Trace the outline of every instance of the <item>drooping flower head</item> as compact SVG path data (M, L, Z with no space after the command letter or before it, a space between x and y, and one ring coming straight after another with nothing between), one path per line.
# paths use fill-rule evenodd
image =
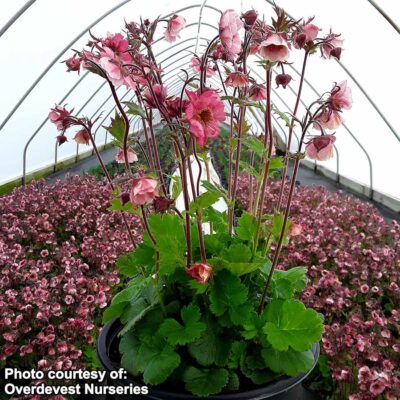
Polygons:
M127 152L128 163L133 163L137 161L138 161L138 159L137 154L131 149L133 148L129 148L128 147ZM115 157L115 161L120 164L126 163L125 162L124 150L122 148Z
M207 283L210 278L212 274L212 267L206 264L202 263L196 263L186 269L187 274L192 277L198 282L203 284Z
M190 124L189 129L190 133L195 137L197 144L204 146L210 136L212 139L220 134L220 123L224 121L226 117L224 110L224 104L215 91L208 90L201 94L196 93L186 90L189 101L185 109L186 121Z
M225 84L227 87L242 88L247 86L249 81L248 80L247 76L243 72L237 71L229 74L228 75L225 81Z
M202 70L202 58L200 59L197 57L193 57L190 64L191 68L197 73L200 74ZM212 65L211 67L209 63L207 63L206 72L206 77L208 78L213 76L216 72L216 71Z
M81 129L83 130L78 131L74 137L74 140L77 142L75 143L89 145L90 136L86 129Z
M333 130L337 129L344 121L342 117L340 112L335 110L328 107L329 108L325 108L316 118L316 122L317 120L319 124L314 124L313 128L317 129L320 129L320 127L325 128L323 129Z
M324 58L329 59L333 57L339 59L340 59L343 44L344 40L339 38L338 35L334 34L335 33L329 33L325 39L324 44L321 45L321 51L322 55Z
M351 88L347 84L346 80L340 83L335 85L331 91L331 94L328 100L331 104L332 108L338 110L344 109L348 110L351 109L353 101L352 98L352 93Z
M248 95L249 95L249 99L252 101L256 101L265 100L267 99L267 93L266 88L258 84L255 84L250 87Z
M79 72L80 71L81 61L80 57L75 53L73 56L64 61L67 67L67 71L69 72L71 71L75 71Z
M176 41L177 38L180 38L179 34L182 29L186 26L186 22L185 18L182 17L177 15L173 15L169 20L168 23L167 28L164 33L165 40L166 40L171 43Z
M158 84L152 86L152 90L148 89L144 92L143 97L144 95L144 101L147 107L152 108L158 108L158 105L160 105L164 103L168 95L168 91L166 87L165 87ZM154 97L153 95L154 92Z
M278 34L274 33L269 35L267 39L262 42L259 47L259 54L266 60L273 62L281 62L286 61L289 57L289 49L288 44L284 38Z
M242 14L242 18L244 21L246 26L249 27L253 26L257 20L258 16L257 10L251 9L246 12Z
M324 135L320 136L316 136L310 139L305 148L307 156L311 159L321 161L325 161L333 157L333 145L336 139L335 135Z
M69 111L66 108L59 105L57 105L53 108L52 108L48 116L49 120L56 126L57 130L62 131L64 131L73 124L73 123L70 118L73 111L73 109Z
M155 197L159 195L157 188L157 182L155 179L146 177L142 177L133 180L133 185L130 191L130 199L133 204L139 206L152 203Z
M226 52L232 55L236 55L240 53L241 49L241 41L238 31L243 27L243 23L240 18L238 14L233 10L229 9L223 13L219 22L219 34L222 46L223 46Z
M283 74L278 74L275 79L276 80L277 88L281 85L284 89L288 86L292 79L291 75L282 73Z

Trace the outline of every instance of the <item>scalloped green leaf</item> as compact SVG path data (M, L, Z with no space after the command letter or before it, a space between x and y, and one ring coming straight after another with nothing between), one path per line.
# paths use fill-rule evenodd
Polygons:
M187 368L183 375L183 380L184 380L186 389L195 395L198 396L204 397L221 392L222 389L227 385L229 378L229 374L227 370L222 368L202 369L197 368L192 366Z

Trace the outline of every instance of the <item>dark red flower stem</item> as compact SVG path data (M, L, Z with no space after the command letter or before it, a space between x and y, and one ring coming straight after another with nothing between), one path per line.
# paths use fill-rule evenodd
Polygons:
M287 153L290 152L291 142L292 141L294 125L298 110L302 93L303 83L304 85L305 74L307 62L309 54L307 50L305 52L299 85L299 86L295 104L293 111L293 116L290 124L288 136L288 141L286 151ZM278 212L280 211L285 184L286 180L286 176L288 167L289 160L286 156L285 164L282 175L282 179L279 193L278 202L277 208Z
M124 163L126 171L128 175L132 175L132 173L128 158L128 147L129 131L130 125L129 120L126 113L125 112L119 99L114 86L107 76L106 77L106 78L110 87L112 94L113 97L117 107L124 121L125 126L124 131L123 143Z

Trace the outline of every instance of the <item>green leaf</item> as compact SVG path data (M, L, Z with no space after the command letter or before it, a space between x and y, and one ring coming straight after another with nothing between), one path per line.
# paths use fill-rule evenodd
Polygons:
M115 113L115 117L111 119L111 124L109 127L103 126L116 140L120 145L122 145L124 137L125 129L125 123L123 118L119 115L117 111Z
M283 159L283 157L272 157L270 161L270 167L269 165L270 170L274 170L284 168L285 166Z
M274 240L278 242L283 228L284 220L284 214L282 213L276 213L272 218L271 232ZM289 229L291 225L291 221L289 220L288 220L285 228L283 244L284 244L288 243L287 234Z
M274 113L278 115L278 117L284 121L286 126L286 127L290 127L290 119L288 115L286 113L282 112L279 110L274 106L272 106L272 109Z
M288 299L293 297L296 292L300 292L306 287L307 281L307 272L306 268L302 267L295 267L286 271L276 270L273 275L271 285L271 290L274 298Z
M248 163L245 161L241 160L239 163L240 167L240 171L244 171L251 175L255 177L257 181L260 181L261 179L261 174L253 167Z
M172 197L175 201L178 198L182 191L182 185L181 178L178 176L172 176L171 179L173 181L172 192Z
M124 102L121 102L128 107L128 114L135 116L141 116L142 118L146 118L146 115L145 110L144 110L137 104L133 102L129 102L128 101Z
M264 361L260 353L260 349L261 348L257 347L250 350L248 349L241 359L240 362L240 368L243 374L252 381L255 385L261 385L271 381L276 378L276 374L267 369Z
M211 310L215 315L220 316L230 308L241 305L246 301L248 292L246 286L242 284L239 278L232 273L225 269L223 269L215 275L214 281L212 286L210 295L211 305Z
M148 218L148 223L156 241L156 250L158 250L160 257L160 264L159 274L161 275L171 273L177 268L185 266L185 260L184 255L186 248L186 242L182 222L177 215L163 214L151 214Z
M143 372L143 377L144 383L152 385L157 385L165 381L180 364L180 356L175 352L171 346L154 338L147 343L141 342L139 346L131 340L131 343L136 346L134 351L128 349L128 343L124 343L121 349L121 343L120 346L120 350L123 355L121 363L124 368L130 367L136 369L136 371ZM136 360L129 360L128 356L136 357ZM128 354L123 354L125 349Z
M262 356L267 366L273 371L279 373L283 373L289 376L296 376L301 373L309 371L314 365L314 357L312 351L310 350L303 352L297 352L290 349L286 351L278 351L270 347L262 350Z
M267 339L275 350L282 351L287 351L289 347L296 351L303 352L311 348L313 343L320 341L323 333L323 323L318 313L311 309L307 309L302 302L295 300L273 300L266 308L266 323L263 330L267 335Z
M256 154L260 156L264 156L267 152L265 148L264 144L262 141L255 137L248 137L242 141L243 144Z
M122 367L128 371L128 372L134 376L137 376L141 372L138 363L138 354L140 346L140 341L135 333L131 331L129 332L121 338L119 346L119 350L122 355L121 362Z
M129 212L133 214L137 214L137 212L135 208L131 202L128 202L123 205L121 199L118 197L111 199L110 203L110 207L107 209L110 211L125 211Z
M204 209L203 220L205 222L211 222L213 225L213 230L217 233L223 233L227 231L227 214L225 211L223 212L218 211L211 207L205 210Z
M184 345L192 342L199 337L206 327L205 323L199 322L201 316L199 308L195 305L189 305L181 309L181 315L184 325L175 320L170 318L165 320L161 325L159 330L159 334L166 339L168 343L174 346L179 345Z
M205 192L196 198L196 200L191 203L190 206L190 212L192 213L196 211L197 210L202 210L207 208L217 202L222 195L220 193L214 192Z
M153 248L147 246L142 242L134 251L126 255L120 256L116 263L118 271L127 276L132 277L140 272L141 268L149 269L149 267L152 268L155 264L155 252Z
M241 216L238 220L238 225L235 229L235 231L238 236L241 240L246 241L253 242L255 238L256 232L256 226L255 219L253 215L247 212L243 212Z
M229 248L224 250L222 253L222 257L229 262L249 262L252 256L252 253L249 247L241 243L237 243L239 244L232 244Z
M231 369L237 369L239 366L240 360L245 352L246 348L246 343L243 341L236 341L232 344L230 352L228 363L228 367Z
M227 371L229 372L229 376L227 385L225 386L224 391L235 391L239 390L240 386L240 383L238 375L235 372L231 371Z
M218 366L225 366L228 361L231 345L230 341L226 337L222 336L216 323L210 319L206 319L206 328L198 339L191 343L187 346L189 353L197 362L199 364L206 367L214 364Z
M209 192L211 192L219 195L219 197L223 197L227 203L229 200L227 195L227 191L220 185L214 184L205 180L204 179L201 183L204 188Z
M185 384L186 389L195 395L198 396L204 397L221 392L222 389L227 385L229 377L228 371L226 369L218 368L206 369L202 369L196 368L191 366L184 372L183 377Z

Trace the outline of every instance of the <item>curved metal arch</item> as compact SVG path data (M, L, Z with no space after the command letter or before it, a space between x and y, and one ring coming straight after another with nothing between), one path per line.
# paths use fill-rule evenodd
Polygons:
M10 19L1 29L0 32L0 39L6 31L26 12L36 1L37 0L30 0L22 6Z
M375 110L385 123L395 137L397 138L398 142L400 142L400 136L399 136L394 128L374 101L372 99L366 91L351 72L350 71L340 60L335 59L336 61L346 73L353 81L360 90L364 95ZM272 0L264 0L267 2L272 5L274 5L274 1ZM293 18L290 14L285 11L286 14L291 18ZM372 4L370 0L368 0L371 4Z
M105 18L120 8L132 0L124 0L98 18L92 23L69 43L63 49L52 61L44 70L40 75L29 88L17 103L1 124L0 127L0 131L1 131L20 106L25 100L32 91L48 72L57 62L61 58L64 53L70 49L73 44L77 41L93 27L103 20Z
M398 33L400 34L400 28L390 16L373 0L368 0L368 1L387 21L397 32Z

